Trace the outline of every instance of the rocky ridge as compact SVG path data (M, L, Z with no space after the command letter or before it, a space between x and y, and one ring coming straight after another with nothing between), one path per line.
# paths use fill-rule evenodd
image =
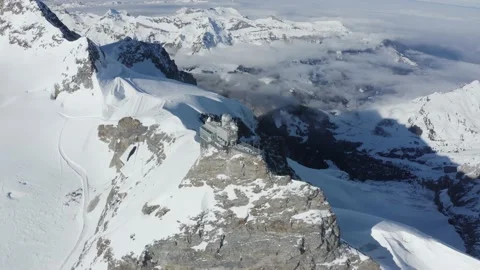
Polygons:
M292 180L289 176L276 176L269 174L266 164L260 156L252 156L235 151L225 153L209 148L200 158L181 183L179 188L212 188L215 201L214 207L191 218L191 224L180 224L181 233L162 240L157 240L147 247L140 257L126 257L121 260L110 260L108 269L155 269L159 267L171 269L329 269L379 269L375 263L342 242L335 216L323 194L319 189L301 181ZM169 215L169 209L154 213L157 207L150 213L161 217ZM100 256L109 259L108 248Z
M164 144L170 144L175 142L175 139L171 137L167 134L159 130L159 125L144 126L139 120L130 117L126 117L119 120L117 126L111 125L100 125L98 128L98 135L101 141L108 143L110 150L114 152L111 162L110 167L115 167L120 173L120 170L135 152L138 144L143 143L147 144L148 148L153 154L147 161L148 162L155 160L155 165L159 165L165 159ZM122 161L122 157L126 154L127 149L131 149L126 159Z
M32 0L6 0L1 2L0 17L0 38L4 37L6 42L12 46L12 54L16 51L24 51L24 56L28 58L30 63L36 62L36 58L41 59L38 61L43 61L42 56L38 56L38 51L42 55L47 55L53 51L60 51L65 52L65 59L48 63L52 69L51 77L55 77L55 83L43 86L48 89L53 89L51 97L56 98L60 92L72 92L82 89L93 89L94 85L94 80L93 75L102 56L99 48L86 38L82 38L74 32L69 30L47 6L40 1Z
M149 43L135 40L129 37L128 37L120 41L101 47L105 52L115 58L121 63L131 69L136 71L136 65L150 61L154 64L151 70L157 70L164 74L167 78L191 84L196 85L196 79L191 74L179 70L174 60L172 60L166 50L159 43Z
M275 134L282 137L286 143L287 156L306 166L313 168L328 168L330 162L343 171L353 180L404 181L418 183L432 190L435 195L435 202L441 212L445 214L463 239L468 253L479 258L480 227L479 218L480 213L479 186L479 131L480 123L476 120L480 107L480 83L475 81L453 91L444 93L435 93L406 103L376 108L372 110L338 113L334 111L330 113L302 106L291 106L272 111L261 118L259 124L259 133L268 136Z

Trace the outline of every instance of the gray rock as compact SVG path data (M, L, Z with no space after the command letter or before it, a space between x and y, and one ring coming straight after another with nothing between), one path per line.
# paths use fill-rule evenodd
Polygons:
M164 148L165 144L173 143L176 140L167 134L158 130L159 126L157 125L148 126L143 126L139 120L128 117L120 119L117 126L109 125L100 125L98 128L98 137L104 142L109 144L109 147L114 153L109 167L115 167L119 171L124 165L120 158L130 146L142 142L146 142L148 148L153 154L147 162L155 160L158 165L165 159Z
M107 46L110 47L114 47L114 49L118 55L118 61L127 67L131 67L137 63L141 63L148 60L151 60L155 67L163 73L168 78L182 82L196 85L196 79L189 73L179 70L174 60L172 60L167 52L160 43L151 43L134 40L127 36L126 38L116 43Z
M130 256L125 257L121 260L109 260L109 269L121 270L146 269L154 269L158 267L164 269L379 269L378 265L369 259L361 258L360 254L340 241L340 232L334 215L321 190L306 183L291 180L289 176L276 176L271 174L261 156L251 156L233 150L229 153L221 152L202 156L194 167L188 173L180 187L198 187L207 185L213 188L218 209L207 211L193 218L191 225L181 224L181 233L166 239L158 240L147 246L143 254L137 258Z

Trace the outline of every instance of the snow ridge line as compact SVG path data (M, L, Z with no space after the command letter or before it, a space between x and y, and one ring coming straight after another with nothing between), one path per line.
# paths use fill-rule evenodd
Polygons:
M82 229L75 244L73 248L65 259L60 267L60 270L65 269L66 265L77 250L81 244L82 241L85 236L87 229L87 209L89 198L89 185L88 176L86 172L83 168L68 157L65 153L62 147L62 139L64 130L70 118L66 115L59 113L66 119L59 136L58 145L58 150L61 157L66 164L81 178L82 184L83 193L82 208Z

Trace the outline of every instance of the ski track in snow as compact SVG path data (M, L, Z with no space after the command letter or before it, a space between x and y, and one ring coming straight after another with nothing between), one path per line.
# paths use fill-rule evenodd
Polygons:
M69 121L69 119L75 119L64 114L60 113L65 119L65 122L59 135L58 148L59 153L64 162L81 178L83 192L82 209L82 229L75 244L73 248L65 259L61 265L60 270L64 269L73 255L77 250L81 244L87 230L88 223L87 222L87 210L88 202L90 198L89 189L90 189L88 180L88 176L86 172L80 165L76 163L67 156L62 147L62 142L63 132Z

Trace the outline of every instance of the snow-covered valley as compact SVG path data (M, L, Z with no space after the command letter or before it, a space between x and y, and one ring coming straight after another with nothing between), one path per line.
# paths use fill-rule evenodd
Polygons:
M473 258L461 253L465 251L463 241L448 222L446 217L439 212L433 201L433 192L411 184L391 182L384 183L372 182L361 183L350 181L345 173L337 169L317 170L307 168L293 161L289 161L292 167L300 177L323 189L338 218L340 228L343 234L343 239L381 263L387 269L393 269L397 267L404 269L451 269L455 268L464 269L474 269L479 263ZM422 254L420 258L408 254Z
M124 13L111 11L103 17L91 15L80 18L60 10L59 19L44 3L34 0L5 0L0 3L0 79L3 87L0 93L0 167L1 175L0 224L0 269L380 269L480 269L480 261L466 254L477 255L480 238L478 231L478 163L480 124L475 117L480 107L480 85L477 81L451 92L433 94L408 102L376 106L374 110L326 111L294 105L292 111L275 106L278 110L257 118L252 110L238 101L197 87L198 71L209 66L203 62L191 70L195 77L179 68L173 60L187 55L208 56L222 47L273 46L282 38L289 42L307 41L307 46L350 40L352 34L340 21L296 22L275 18L249 20L233 9L182 10L166 18L130 17ZM229 113L239 125L244 143L254 142L263 156L231 149L226 152L212 148L202 149L197 133L205 115L219 116ZM417 70L418 64L393 45L382 41L357 51L329 52L326 58L339 60L361 53L388 60L391 65ZM208 67L219 72L256 73L255 68L217 65ZM150 26L158 36L144 35ZM264 84L273 82L262 76ZM307 101L311 94L298 98ZM124 38L130 34L138 39ZM99 27L110 33L98 32Z

